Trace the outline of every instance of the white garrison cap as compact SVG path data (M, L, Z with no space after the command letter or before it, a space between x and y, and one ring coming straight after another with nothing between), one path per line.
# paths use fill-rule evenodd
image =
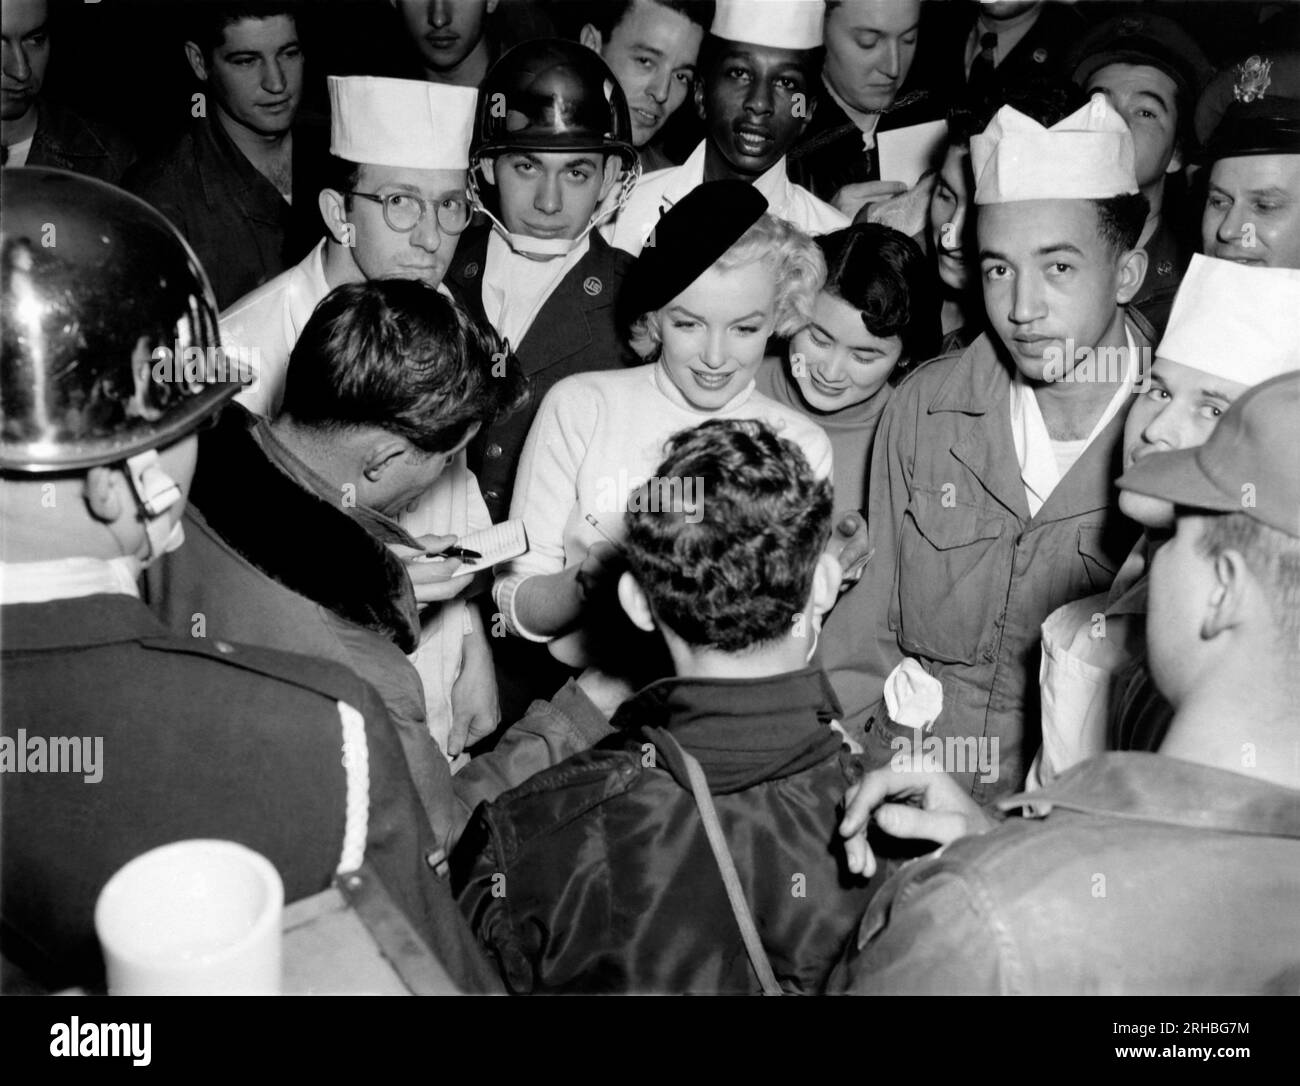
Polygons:
M1095 94L1088 104L1049 128L1007 105L1000 108L982 134L972 137L970 150L976 183L975 204L992 204L1041 199L1102 199L1138 192L1133 138L1124 120L1101 94Z
M1253 386L1282 374L1300 370L1300 336L1297 332L1297 316L1300 312L1300 270L1244 265L1199 254L1194 255L1176 295L1165 335L1154 353L1158 356L1222 378Z
M822 47L825 4L820 0L717 0L711 32L715 36L732 41L779 48L805 50Z
M475 117L477 91L473 88L434 84L423 81L363 76L327 78L331 107L331 153L354 163L425 169L466 170Z

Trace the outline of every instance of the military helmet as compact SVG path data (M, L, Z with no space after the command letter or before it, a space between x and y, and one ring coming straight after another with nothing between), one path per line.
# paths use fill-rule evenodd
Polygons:
M121 461L184 437L240 390L241 382L228 377L220 349L215 297L195 254L174 227L146 202L104 182L59 169L4 168L0 220L0 470L30 473L72 471Z
M628 170L637 162L628 107L622 88L597 53L580 44L560 39L539 39L519 44L502 55L490 69L480 89L477 120L470 161L477 162L506 151L597 151L620 154Z

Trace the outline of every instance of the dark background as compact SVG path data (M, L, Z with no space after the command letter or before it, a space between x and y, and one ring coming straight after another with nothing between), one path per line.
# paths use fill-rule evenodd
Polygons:
M143 151L169 141L190 119L190 95L200 87L190 74L182 49L186 16L201 0L51 0L53 41L45 92L88 116L113 123ZM410 53L388 0L312 0L300 4L299 28L307 58L307 87L303 112L328 117L325 77L330 74L414 75ZM1075 6L1092 22L1136 8L1169 15L1194 35L1217 67L1261 49L1300 45L1300 4L1246 0L1150 0L1146 3L1082 0ZM588 0L501 0L491 25L505 44L557 30L565 36L577 35ZM682 156L701 135L689 101L670 122L672 149ZM964 0L928 0L924 19L929 22L958 16ZM924 23L915 71L923 68L925 40Z

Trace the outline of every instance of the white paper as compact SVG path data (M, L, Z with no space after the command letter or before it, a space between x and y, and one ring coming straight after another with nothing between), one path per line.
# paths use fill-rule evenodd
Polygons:
M880 180L901 182L911 188L929 168L939 168L947 137L947 121L939 120L876 133L875 138L879 152Z

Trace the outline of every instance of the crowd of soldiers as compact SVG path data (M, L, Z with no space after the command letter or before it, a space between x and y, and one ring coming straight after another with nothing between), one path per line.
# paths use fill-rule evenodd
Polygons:
M94 903L112 873L150 848L189 838L230 838L269 858L294 902L348 876L400 909L460 991L728 993L1219 993L1300 991L1300 159L1300 5L1217 5L1225 36L1192 3L1071 4L1038 0L373 0L400 74L314 68L305 31L314 4L205 2L181 5L175 44L195 79L191 124L155 146L137 147L87 100L52 101L44 73L76 15L47 0L3 0L3 365L0 371L0 773L4 990L103 989ZM93 737L102 764L69 761ZM303 106L324 91L328 123Z

